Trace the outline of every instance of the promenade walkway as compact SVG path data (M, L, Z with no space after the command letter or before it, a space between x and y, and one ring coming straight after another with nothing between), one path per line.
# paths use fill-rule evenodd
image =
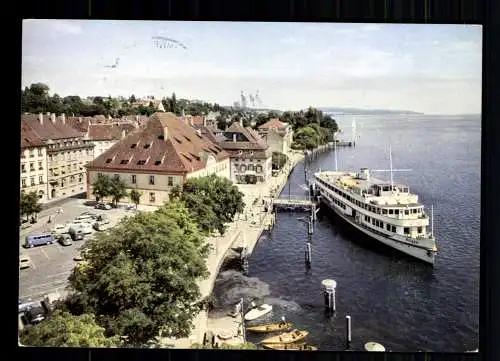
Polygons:
M243 214L239 215L235 221L229 224L224 236L216 236L208 238L207 241L213 246L213 250L207 260L207 266L210 272L210 276L206 279L200 281L199 285L202 298L209 296L211 294L215 281L227 252L232 246L243 245L247 245L249 253L251 253L264 229L266 225L270 220L272 216L270 212L265 213L262 200L270 202L271 190L275 190L283 187L288 178L288 171L283 171L268 183L252 185L238 185L239 189L244 195L244 201L246 206ZM208 329L209 324L208 319L208 313L204 310L194 318L193 323L194 326L190 337L177 339L167 338L163 338L160 342L162 346L166 346L170 345L176 348L190 348L193 343L202 343L204 334ZM297 163L304 158L303 154L294 152L289 156L290 160L290 165L287 169L291 172ZM227 318L223 322L228 327L227 332L232 329L236 330L238 320ZM213 321L210 326L214 326ZM236 339L230 343L235 343ZM220 322L216 324L220 326Z

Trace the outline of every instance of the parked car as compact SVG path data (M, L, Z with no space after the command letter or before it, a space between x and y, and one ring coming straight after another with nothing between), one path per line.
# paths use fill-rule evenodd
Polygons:
M96 209L105 210L110 210L112 207L108 204L100 202L101 203L96 204L95 207Z
M20 261L20 269L25 269L31 267L31 260L29 256L25 255L20 255L19 259Z
M91 222L95 220L97 216L94 214L89 213L85 212L75 218L75 221L84 221Z
M35 306L36 304L36 302L31 299L20 299L18 305L18 310L19 313L23 313L29 309L30 308Z
M57 235L58 234L63 234L68 232L69 228L69 226L68 225L64 225L58 224L54 226L51 231L52 233Z
M85 236L84 232L80 229L70 228L69 233L69 234L73 241L83 241Z
M63 246L70 246L73 244L72 239L72 238L69 233L64 233L66 234L61 234L58 238L58 242Z
M33 307L31 307L25 311L25 314L26 318L30 324L34 325L38 324L44 320L45 320L46 316L46 314L44 309L41 305L37 305Z

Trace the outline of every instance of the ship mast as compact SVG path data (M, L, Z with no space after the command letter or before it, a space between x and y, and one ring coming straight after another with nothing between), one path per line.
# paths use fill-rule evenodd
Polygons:
M433 238L434 236L434 222L433 209L433 205L431 205L431 232Z
M336 145L337 141L335 133L334 136L334 156L335 168L335 172L339 171L338 170L337 167L338 169L337 153L337 150Z
M355 116L353 116L352 125L352 141L353 145L354 145L356 137L356 127Z
M391 193L393 192L393 171L392 154L392 148L390 144L389 148L389 152L390 166L390 177Z

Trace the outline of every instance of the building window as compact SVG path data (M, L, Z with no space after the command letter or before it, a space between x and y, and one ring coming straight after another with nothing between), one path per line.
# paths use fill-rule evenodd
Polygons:
M39 184L43 184L44 183L43 178L43 176L39 176Z
M388 232L389 231L391 230L391 225L390 224L386 224L386 228Z
M80 184L83 180L83 176L80 174L78 177L78 181Z
M21 151L21 158L25 158L25 152L23 151Z
M35 177L30 177L30 182L31 186L34 186L35 184Z
M35 150L31 149L29 151L29 157L34 157L34 151Z
M132 184L136 184L137 181L136 176L137 175L132 175L131 178L131 182Z
M26 187L26 178L22 178L21 183L22 183L22 187Z
M75 176L72 175L70 178L70 183L74 183L75 179Z
M26 172L26 169L25 164L21 164L21 171L22 173Z
M149 201L152 203L156 202L155 201L155 194L154 192L150 192L149 195Z
M38 168L39 170L43 170L43 162L39 161L38 164Z
M173 177L169 176L168 179L168 186L173 186Z
M42 150L40 147L38 150L38 156L43 156Z
M419 233L419 234L423 233L423 228L422 227L418 227L417 229L417 233Z
M394 233L396 233L396 226L391 226L391 231Z
M410 231L409 227L404 227L404 234L409 234L410 232Z
M153 175L149 176L149 183L150 185L154 185L155 184L155 180Z
M34 163L30 163L30 171L34 171L35 170L34 167Z

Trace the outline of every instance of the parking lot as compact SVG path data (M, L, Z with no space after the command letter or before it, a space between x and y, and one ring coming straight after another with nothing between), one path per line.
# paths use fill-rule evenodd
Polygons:
M73 199L61 206L63 212L57 215L56 211L60 208L55 208L53 212L48 212L49 214L40 218L38 223L27 229L21 230L20 237L21 254L29 256L31 261L31 267L20 270L19 287L19 298L27 298L38 299L49 293L64 290L67 283L67 279L73 268L77 263L73 259L81 245L86 241L75 241L71 246L62 246L58 243L25 249L23 246L26 235L48 232L57 224L65 224L71 221L77 216L84 212L90 212L96 214L104 214L112 226L116 224L120 219L127 215L132 215L133 211L127 211L121 208L106 210L97 210L92 207L84 205L85 200L77 199ZM50 215L52 222L47 224Z

